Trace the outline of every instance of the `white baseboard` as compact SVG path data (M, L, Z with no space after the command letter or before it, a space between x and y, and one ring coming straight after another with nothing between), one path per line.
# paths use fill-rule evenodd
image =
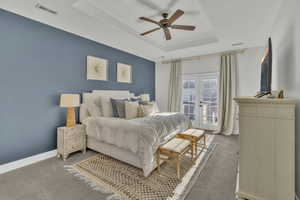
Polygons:
M2 165L0 165L0 174L3 174L10 171L23 167L39 162L53 157L56 156L57 152L57 150L52 150L54 151L51 151L39 154L29 157L19 160L9 163Z

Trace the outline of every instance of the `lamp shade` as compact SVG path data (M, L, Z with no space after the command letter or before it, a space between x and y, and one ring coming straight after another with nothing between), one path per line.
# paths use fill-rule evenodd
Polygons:
M80 95L78 94L61 94L60 99L60 107L64 107L68 108L73 107L79 107L80 105Z

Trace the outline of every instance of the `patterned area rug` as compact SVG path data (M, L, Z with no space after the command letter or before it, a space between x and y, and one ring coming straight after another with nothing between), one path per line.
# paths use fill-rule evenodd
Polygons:
M144 178L142 170L125 163L102 154L98 154L71 166L64 166L67 170L89 185L94 189L106 194L110 194L107 198L107 200L183 200L187 195L193 185L200 174L206 163L216 147L212 142L214 136L209 135L207 142L207 149L203 149L201 154L194 165L192 164L190 159L188 158L183 159L181 165L182 165L181 172L183 175L182 182L178 181L176 177L176 167L171 163L163 163L161 166L161 171L159 174L155 169L149 177Z

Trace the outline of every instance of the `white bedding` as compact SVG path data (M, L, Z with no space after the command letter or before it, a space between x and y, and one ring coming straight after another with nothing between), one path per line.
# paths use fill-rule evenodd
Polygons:
M137 155L143 165L144 176L148 176L154 167L155 162L153 162L155 158L155 153L159 145L165 142L176 134L189 128L191 125L190 121L182 114L178 113L156 113L156 114L146 117L128 120L117 118L95 117L89 117L83 120L83 124L85 124L87 128L87 135L102 142L108 143L124 149L128 150Z

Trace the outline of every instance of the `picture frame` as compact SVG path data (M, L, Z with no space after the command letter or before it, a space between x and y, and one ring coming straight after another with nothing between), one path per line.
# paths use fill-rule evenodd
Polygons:
M95 80L108 81L108 60L105 59L92 56L87 56L87 80Z
M117 82L126 83L132 83L132 66L127 64L122 63L118 63L117 66Z

